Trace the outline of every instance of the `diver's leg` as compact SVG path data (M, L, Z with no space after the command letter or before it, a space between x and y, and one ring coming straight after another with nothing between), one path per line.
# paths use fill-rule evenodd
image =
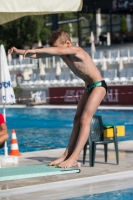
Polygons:
M79 101L76 112L74 119L72 132L69 140L68 146L62 156L59 158L50 163L50 165L57 165L64 161L65 159L69 158L69 157L72 153L75 147L77 140L80 128L80 120L82 113L84 109L84 107L86 103L88 98L88 94L86 90L85 90L80 100Z
M80 121L80 128L78 137L76 145L74 150L70 157L66 160L60 164L58 165L61 167L66 168L71 167L77 165L77 161L80 153L82 150L86 142L89 135L90 127L91 120L99 105L104 97L106 92L104 88L102 87L95 87L92 91L87 101L83 111L82 114Z

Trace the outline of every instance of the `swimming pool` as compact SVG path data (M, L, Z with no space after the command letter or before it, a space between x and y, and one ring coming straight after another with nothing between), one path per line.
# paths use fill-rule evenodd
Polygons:
M66 148L71 132L73 124L73 119L76 109L65 109L33 108L6 108L6 115L9 138L7 142L10 151L11 131L13 129L15 129L17 136L19 147L20 152L26 152L44 150L59 148ZM126 136L118 138L120 141L125 140L129 140L133 139L133 110L98 110L95 114L101 115L105 124L112 124L125 125L126 129ZM3 154L3 150L4 149L0 150L0 154ZM2 109L0 109L0 112L2 112Z
M66 200L132 200L133 198L133 188L128 188L130 189L126 189L110 192L109 192L98 194L87 195L85 196L73 198L63 199Z

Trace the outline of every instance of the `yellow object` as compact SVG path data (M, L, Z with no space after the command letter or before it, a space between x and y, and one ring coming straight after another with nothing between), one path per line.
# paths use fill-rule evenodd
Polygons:
M125 136L125 126L121 125L120 126L116 126L117 130L117 135L118 137ZM113 128L108 128L104 130L104 136L105 138L112 137L113 137L114 134L113 131L114 133ZM111 126L107 126L105 127L109 127Z

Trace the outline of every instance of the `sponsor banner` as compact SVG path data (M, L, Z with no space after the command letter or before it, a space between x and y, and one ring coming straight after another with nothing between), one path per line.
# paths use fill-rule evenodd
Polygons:
M133 8L133 0L112 0L112 10L116 11L117 10L127 10Z
M85 89L83 88L85 87L63 87L59 88L59 87L57 88L49 88L49 103L52 104L77 104L83 93ZM108 91L106 95L101 103L103 105L133 105L133 86L108 86Z
M50 96L49 103L52 104L77 104L83 93L85 88L83 87L60 87L56 88L49 88L49 98Z

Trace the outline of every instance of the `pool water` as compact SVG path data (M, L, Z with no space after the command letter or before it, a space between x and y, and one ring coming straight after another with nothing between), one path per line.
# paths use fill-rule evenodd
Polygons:
M80 197L65 199L66 200L133 200L133 188L128 188L130 189L125 189L116 191L103 193L99 194L94 194Z
M35 108L6 108L6 120L9 134L9 138L7 142L9 150L10 152L11 130L15 129L18 141L19 147L20 152L28 152L35 151L52 149L59 148L64 148L67 146L70 135L72 130L73 124L73 120L76 110L77 109L55 109ZM111 110L98 110L95 114L101 115L104 123L106 124L110 124L125 125L126 131L126 137L119 137L119 141L125 140L129 140L133 139L133 111ZM1 149L0 154L3 154L3 149ZM0 109L0 112L2 112L2 109Z

